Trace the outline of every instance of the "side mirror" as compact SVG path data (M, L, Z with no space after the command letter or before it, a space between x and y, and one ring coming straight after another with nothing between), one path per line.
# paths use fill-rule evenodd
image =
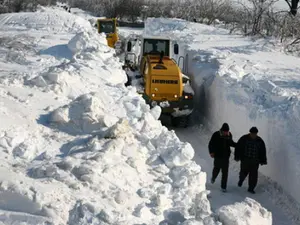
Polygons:
M174 54L176 54L176 56L179 52L179 47L177 43L175 44L174 45Z
M129 41L127 44L127 52L130 52L132 47L132 43Z

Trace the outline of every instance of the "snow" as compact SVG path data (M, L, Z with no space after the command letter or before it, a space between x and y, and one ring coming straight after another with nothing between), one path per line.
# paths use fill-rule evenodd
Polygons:
M170 224L192 225L251 224L270 224L275 221L281 224L293 224L285 217L283 209L271 202L265 193L249 199L240 191L228 193L228 198L207 183L208 160L200 160L198 149L207 153L206 145L207 140L198 137L199 133L185 130L188 134L166 129L158 119L162 109L158 106L151 109L137 92L137 87L125 87L127 78L120 62L115 56L115 51L107 46L105 37L97 33L90 23L94 18L79 10L74 10L75 15L62 9L41 7L37 13L0 14L0 100L0 116L1 120L0 137L1 160L0 183L0 221L5 224ZM217 128L221 120L228 120L235 138L241 131L246 132L249 124L239 121L235 123L222 115L217 115L216 104L223 105L229 92L235 100L237 96L233 88L244 89L244 97L249 97L251 88L262 91L254 80L259 79L254 75L243 78L244 74L255 68L254 64L247 64L250 68L233 66L245 53L235 53L233 49L215 49L227 43L249 44L249 40L242 39L236 36L228 36L224 31L200 25L195 26L181 20L150 19L147 28L167 33L186 43L191 43L186 53L181 47L180 52L194 55L188 57L189 65L183 73L192 77L191 85L201 89L194 89L197 97L202 90L201 80L206 79L205 87L208 91L209 97L223 93L222 98L214 100L209 109L212 116L208 121L219 118L210 128ZM287 78L284 74L290 65L285 64L278 59L278 64L269 71L269 67L265 67L266 73L261 78L273 79L267 72L276 72L278 66L282 65L282 80ZM270 169L277 158L268 148L269 164L263 172L271 177L277 172ZM297 153L288 147L286 158L292 167L297 168L296 162ZM292 171L281 167L279 172L291 171L290 178L298 177ZM284 83L279 90L295 92ZM119 31L127 37L131 29L123 28ZM290 139L296 147L295 136L291 135ZM267 102L279 101L283 99L278 97ZM267 130L259 127L260 132L264 135ZM284 125L285 120L278 121L278 126ZM291 217L295 217L295 209L290 211ZM257 71L265 64L257 64ZM249 107L249 102L239 99ZM277 199L280 205L280 196L277 192ZM165 30L160 24L170 27ZM214 76L219 69L219 78ZM281 152L273 145L274 151ZM188 143L182 140L191 138ZM252 101L251 107L258 102ZM142 32L136 29L137 35ZM232 72L237 80L233 80ZM248 90L242 84L247 84ZM282 144L288 144L281 139ZM267 139L267 146L271 145Z
M171 21L151 18L146 21L151 24L146 32L150 33L156 30L162 30L168 35L173 35L183 43L190 39L187 34L193 38L192 43L185 46L189 61L188 72L198 90L204 87L205 91L205 99L200 100L207 102L206 117L210 130L218 129L223 121L227 121L230 125L233 134L240 136L248 131L252 125L258 126L259 133L267 143L269 163L262 171L264 175L270 177L281 185L300 202L300 196L295 187L299 186L300 167L299 160L298 137L299 124L295 122L299 119L299 84L300 80L297 75L300 69L299 65L300 59L296 57L283 54L276 46L276 44L266 40L258 40L254 41L235 35L227 35L227 31L199 24L185 23L181 20ZM179 29L181 34L177 35Z
M188 93L194 95L195 93L190 83L190 81L186 81L188 82L184 84L184 88L183 89L185 93Z
M146 224L190 224L194 221L207 225L220 224L211 210L210 203L207 198L206 181L206 173L192 159L195 153L191 144L179 140L174 131L169 131L158 119L162 110L158 106L151 109L133 87L124 87L127 79L120 62L115 56L115 51L106 45L105 37L98 34L87 20L60 9L50 8L41 8L37 13L29 13L4 14L0 16L1 45L0 50L1 56L0 85L0 115L1 121L0 136L1 162L0 185L0 221L5 224Z
M190 115L193 111L194 110L190 109L179 110L179 108L174 108L175 113L174 111L172 114L172 116L177 117L179 117L185 115Z
M203 145L199 153L202 159L207 155L207 143L212 132L219 129L224 122L228 122L235 141L248 132L251 126L258 126L259 135L264 139L267 147L268 165L260 168L261 176L266 177L271 180L272 188L266 190L258 200L260 203L280 200L280 204L285 215L276 216L275 224L292 224L300 221L298 214L299 210L300 197L298 189L299 185L300 169L299 159L300 157L298 132L299 128L299 75L299 58L284 53L282 48L276 40L260 39L255 40L237 35L229 35L227 30L219 29L201 24L191 23L178 19L148 18L146 22L146 28L144 33L149 34L153 33L159 36L163 34L171 37L179 42L181 46L180 53L185 59L186 65L181 67L184 74L190 76L198 104L195 117L200 116L207 130L204 134L206 138L200 142L198 133L193 135L194 130L183 131L179 129L176 133L182 140L190 142L195 149ZM239 163L232 161L232 167L236 175L231 184L235 186L238 178ZM275 214L279 215L281 209L276 208L271 202L265 206ZM282 198L272 194L268 200L267 192L277 190L279 185ZM211 166L206 166L205 172L211 173Z
M272 224L272 217L271 213L262 208L260 204L250 198L246 198L244 202L240 203L236 203L232 205L223 206L217 211L218 217L219 217L221 222L225 225L239 225L237 224L243 225L258 224L256 225L263 224Z
M48 8L40 7L39 11L35 12L35 17L27 13L22 13L7 15L2 14L0 17L0 24L3 25L3 24L7 25L7 31L13 30L24 31L29 30L27 29L32 29L32 31L38 30L42 30L47 31L52 33L71 32L75 32L89 28L89 22L83 18L70 14L66 11Z

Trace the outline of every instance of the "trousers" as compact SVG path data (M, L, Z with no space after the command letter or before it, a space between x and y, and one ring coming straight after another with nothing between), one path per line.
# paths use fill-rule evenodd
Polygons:
M244 159L243 161L242 159L240 166L239 183L242 184L246 177L249 175L248 180L248 189L253 191L257 184L258 176L259 162L258 162L255 160L248 159Z
M220 171L222 172L221 184L221 188L224 189L228 188L227 187L228 174L229 162L229 158L215 158L214 161L214 167L212 173L212 179L215 180L217 178Z

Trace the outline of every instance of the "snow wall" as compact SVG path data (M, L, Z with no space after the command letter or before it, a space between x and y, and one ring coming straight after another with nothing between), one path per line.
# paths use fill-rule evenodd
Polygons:
M260 172L279 184L286 192L291 194L300 203L300 195L297 188L300 184L300 165L299 160L300 158L298 132L300 126L297 122L299 119L299 101L296 99L290 99L286 98L279 101L274 101L274 97L271 94L272 85L267 82L258 84L252 75L245 76L239 83L229 77L220 77L218 73L222 68L215 56L199 52L189 63L191 69L190 74L194 76L195 86L200 90L204 90L200 93L200 102L204 107L205 125L212 131L219 129L223 122L229 123L235 142L239 139L241 135L245 134L249 132L250 127L254 126L258 127L259 135L264 139L267 149L268 166L260 167ZM233 65L231 73L235 73L236 67Z
M200 24L192 24L182 20L163 19L149 18L146 22L146 27L145 34L159 35L163 34L180 41L182 47L181 51L181 55L185 57L185 68L182 67L184 73L190 76L197 96L198 106L198 110L202 115L202 121L211 132L220 129L221 125L225 122L229 123L235 142L243 135L249 132L250 127L255 126L259 129L259 135L264 139L267 149L268 166L264 166L259 169L262 174L270 178L277 183L298 202L300 202L300 195L298 188L300 185L300 142L298 136L300 129L300 106L298 98L280 96L275 93L279 92L277 87L267 80L263 81L256 81L254 74L250 74L244 75L242 69L235 63L230 65L227 61L228 51L205 50L195 47L196 42L193 38L202 32L214 34L219 31L215 28ZM234 79L242 75L241 80ZM198 44L202 44L202 39ZM239 163L235 165L239 168ZM176 60L180 57L174 57Z

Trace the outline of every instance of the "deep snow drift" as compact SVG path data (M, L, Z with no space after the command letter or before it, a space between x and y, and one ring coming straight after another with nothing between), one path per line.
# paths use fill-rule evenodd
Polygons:
M299 115L300 108L299 97L300 79L298 75L300 70L300 59L292 56L285 55L275 40L252 40L236 35L228 35L228 31L200 24L191 23L181 20L174 20L149 18L146 22L147 28L144 33L161 35L163 33L179 40L186 49L182 54L186 60L186 69L185 73L190 75L199 99L198 110L202 112L206 118L205 124L212 131L219 129L223 122L228 122L236 141L242 135L248 133L250 126L258 126L259 134L266 142L268 154L268 165L259 170L285 189L284 190L300 202L300 195L298 189L300 185L300 157L298 131L300 130Z
M270 213L266 211L267 210L261 208L261 205L254 200L250 198L246 198L244 202L238 202L232 205L227 206L223 206L219 208L217 212L220 219L224 224L240 225L241 224L272 224L272 221L268 218L270 217ZM235 217L236 218L237 218L240 217L244 219L242 220L236 221Z
M105 38L97 34L88 21L60 9L42 8L39 12L33 13L7 14L0 15L1 46L0 93L1 102L0 109L1 126L0 131L1 166L0 187L0 221L6 224L125 224L205 224L209 225L220 224L217 220L218 216L212 214L205 187L207 174L201 171L201 167L191 160L194 156L194 150L189 143L180 142L174 131L168 131L157 119L160 114L159 106L151 109L137 93L135 88L125 88L126 76L114 54L114 50L107 47ZM264 224L270 224L272 214L264 213L253 217L245 215L250 220ZM220 215L225 222L227 216L222 210Z

